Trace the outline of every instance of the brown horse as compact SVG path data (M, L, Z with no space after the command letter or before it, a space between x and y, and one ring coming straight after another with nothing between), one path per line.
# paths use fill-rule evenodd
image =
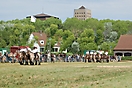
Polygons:
M86 54L84 58L85 59L85 63L90 61L90 54Z
M35 65L38 65L36 64L40 65L40 53L36 52L35 54L34 52L34 57Z
M29 63L31 64L29 65L34 65L33 60L34 62L34 54L32 52L28 51L27 50L26 57L26 62L28 66L28 61L31 61Z
M109 55L104 54L102 55L101 56L101 62L104 61L102 62L106 61L107 63L111 60L109 60Z
M101 54L97 53L95 56L96 62L101 62Z
M93 62L96 62L96 54L92 54L92 58Z
M22 51L23 52L17 52L17 54L19 54L18 60L20 64L20 65L24 65L24 62L26 66L27 64L28 63L24 61L27 61L26 52Z
M34 64L34 61L36 66L38 62L38 65L40 65L40 54L38 53L33 53L30 51L26 51L28 52L21 51L23 52L19 52L19 56L20 56L18 60L19 60L20 65L29 65L28 63L29 61L30 65L35 65Z

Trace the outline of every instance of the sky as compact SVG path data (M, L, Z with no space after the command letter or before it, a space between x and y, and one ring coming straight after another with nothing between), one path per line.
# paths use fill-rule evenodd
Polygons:
M34 15L38 14L43 13L53 16L59 17L63 22L68 18L69 18L73 17L74 13L74 9L77 9L83 5L84 6L88 9L90 9L92 13L92 18L95 18L100 20L103 19L120 20L128 20L132 21L132 9L131 11L132 5L132 0L0 0L0 20L9 21L7 20L23 19L27 17L28 16Z

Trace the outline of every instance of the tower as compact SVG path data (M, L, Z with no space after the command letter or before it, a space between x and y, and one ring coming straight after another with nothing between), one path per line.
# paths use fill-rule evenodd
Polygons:
M78 9L74 9L74 17L80 19L81 20L85 20L89 18L91 18L91 10L88 9L83 6L82 6Z

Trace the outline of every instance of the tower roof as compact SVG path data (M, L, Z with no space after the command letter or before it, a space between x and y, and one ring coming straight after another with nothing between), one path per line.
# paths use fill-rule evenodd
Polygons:
M50 16L50 17L52 16L42 13L40 14L34 15L35 17L39 17Z
M78 9L87 9L83 6L82 6Z

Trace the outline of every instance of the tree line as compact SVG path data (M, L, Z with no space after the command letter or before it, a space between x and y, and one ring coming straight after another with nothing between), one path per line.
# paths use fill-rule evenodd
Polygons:
M32 44L28 44L27 42L29 37L32 32L37 32L41 31L47 34L48 38L51 38L51 47L53 47L56 42L62 43L61 44L61 48L60 50L62 51L66 49L70 52L75 53L82 53L86 50L100 50L109 51L111 55L113 52L113 50L117 43L120 36L121 35L128 34L132 34L132 22L127 20L126 21L122 20L112 20L108 19L100 20L93 18L88 19L84 21L80 20L79 20L76 18L67 18L63 23L60 19L56 19L51 17L51 18L48 19L43 21L38 19L37 19L35 23L30 22L30 18L26 18L21 20L17 19L8 21L0 21L0 48L9 48L9 47L14 45L19 46L26 46L24 45L32 46L33 42ZM77 44L74 43L74 46L72 42L76 42ZM46 47L45 49L47 49L48 43Z

